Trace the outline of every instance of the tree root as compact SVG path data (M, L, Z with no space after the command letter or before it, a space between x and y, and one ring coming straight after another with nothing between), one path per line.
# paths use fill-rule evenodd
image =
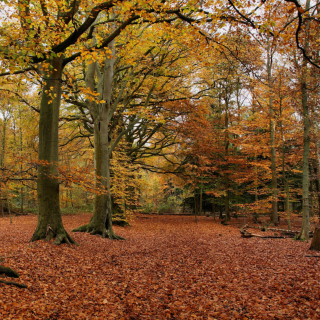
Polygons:
M19 278L19 274L15 271L8 267L0 266L0 274L4 274L8 276L8 277Z
M117 235L112 231L113 232L108 231L108 238L112 240L124 240L126 239L122 237Z
M30 241L31 242L37 241L40 240L51 241L49 240L55 239L53 242L54 244L59 245L63 243L70 244L68 245L74 244L78 245L69 235L63 228L61 231L61 229L57 231L57 233L52 229L50 225L48 225L46 234L44 235L42 234L37 232L37 229L35 232L33 236Z
M5 281L0 279L0 283L1 283L9 285L14 285L21 288L27 288L27 285L18 283L16 282L9 281Z
M64 232L66 233L61 233L57 235L56 235L55 239L53 243L57 245L59 245L63 243L66 243L70 245L73 244L79 245L68 235L68 233Z
M89 224L82 226L76 228L71 231L73 232L88 232L88 228Z
M97 235L103 238L107 238L111 240L125 240L123 237L119 236L117 236L112 230L111 232L104 227L100 228L93 226L93 224L89 223L89 224L76 228L71 232L86 232L91 234L92 235Z
M8 267L0 266L0 274L4 274L9 277L15 278L19 278L19 274L15 271ZM21 288L27 288L27 285L18 283L16 282L1 280L0 278L0 283L3 283L9 285L14 285Z

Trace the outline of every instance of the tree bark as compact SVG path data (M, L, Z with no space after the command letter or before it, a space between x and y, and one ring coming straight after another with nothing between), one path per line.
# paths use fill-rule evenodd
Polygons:
M225 201L225 217L224 222L226 223L230 221L230 209L229 204L230 192L229 187L230 189L229 170L229 165L228 161L229 155L229 145L230 145L228 129L229 127L229 98L227 95L227 91L225 94L225 162L226 160L225 168L225 172L224 176L225 180L225 188L226 192Z
M320 228L316 228L313 236L312 242L310 248L310 250L315 250L320 251Z
M281 130L282 150L282 175L284 186L284 190L286 194L285 203L285 210L287 214L287 217L288 229L291 230L291 223L290 206L290 202L289 183L288 178L286 174L285 159L285 145L284 132L282 116L282 109L283 111L282 104L282 98L283 98L281 94L281 74L280 77L279 91L280 111L280 120L281 118L280 125Z
M318 216L320 219L320 148L318 138L318 130L317 125L315 122L314 128L316 139L315 137L316 156L316 164L314 167L314 171L316 178L315 182L317 194L318 202Z
M103 238L116 239L123 239L113 233L112 220L112 202L110 190L110 155L111 151L110 142L111 139L109 129L109 124L112 116L111 107L112 86L114 69L115 57L114 40L109 46L114 56L110 58L106 56L105 60L103 73L100 73L99 67L97 61L89 65L86 76L86 85L92 92L96 91L94 80L97 73L98 79L98 86L97 90L99 94L99 99L105 101L104 103L94 101L88 104L89 109L94 120L94 152L96 183L96 187L101 189L102 193L95 193L94 202L93 216L89 224L80 227L73 230L75 232L88 232L102 236Z
M317 214L320 219L320 181L318 171L319 169L318 168L314 166L313 168L315 176L316 176L315 183L316 192L318 201L318 209L317 207L318 211Z
M303 177L302 186L303 206L302 227L297 239L302 240L309 240L309 225L310 221L309 214L309 183L310 185L309 176L309 162L310 140L310 128L309 109L308 102L307 79L307 62L305 58L303 58L302 70L301 83L302 105L303 113L303 131L304 129L303 138L304 147L303 154ZM305 47L307 51L309 45L307 37L305 41ZM309 10L310 6L310 0L308 0L306 6L306 10ZM306 28L306 33L308 33L309 28L309 24L307 21Z
M277 183L276 160L275 136L275 116L273 103L272 86L273 86L272 81L272 54L269 41L268 43L267 58L267 72L268 76L269 96L269 100L270 122L270 145L271 163L272 181L271 185L272 191L272 211L270 216L270 220L273 225L277 225L279 222L278 218L277 187Z
M309 114L308 97L306 85L306 81L303 81L302 86L302 98L303 114L304 134L303 139L304 143L303 160L303 178L302 182L303 204L303 209L302 224L301 231L298 237L301 240L305 240L309 239L309 183L310 185L309 178L309 161L310 139L310 123Z
M203 199L203 185L201 182L200 186L200 190L199 201L199 215L202 215L203 203L202 205Z
M70 244L75 243L65 230L63 226L60 209L59 196L58 165L58 132L59 112L61 96L61 80L63 65L62 66L63 56L55 57L47 61L48 69L43 72L44 78L44 83L40 108L39 136L38 177L37 183L38 199L38 223L35 231L31 239L33 241L44 239L49 240L55 238L54 244L60 244L64 242Z

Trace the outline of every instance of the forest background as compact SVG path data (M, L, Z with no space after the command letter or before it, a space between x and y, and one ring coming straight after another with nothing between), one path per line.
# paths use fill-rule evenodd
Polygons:
M290 230L292 212L302 216L300 239L309 239L310 217L315 224L320 213L319 89L319 3L310 1L301 4L296 1L156 1L152 2L138 1L6 1L1 4L1 76L0 80L1 108L0 124L1 130L1 213L37 213L40 219L31 241L55 238L56 243L74 243L72 238L64 229L60 213L94 212L90 223L74 230L118 239L111 226L117 221L123 223L137 210L148 213L193 213L218 212L226 224L232 215L253 217L257 221L262 214L273 226L285 218Z
M23 0L5 0L0 3L0 193L1 237L0 262L18 270L22 283L1 279L0 312L4 319L319 319L319 253L305 254L310 247L309 237L313 235L312 248L320 250L320 228L316 229L320 215L319 84L320 54L320 1L274 0L251 1L187 0L178 1ZM245 222L258 223L266 232L249 232ZM0 265L0 274L19 277L15 271ZM115 225L132 224L124 229ZM108 241L103 238L115 239L127 241Z

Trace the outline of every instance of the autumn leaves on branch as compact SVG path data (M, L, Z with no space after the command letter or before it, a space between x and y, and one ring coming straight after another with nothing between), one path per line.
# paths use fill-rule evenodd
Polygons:
M197 210L202 211L202 194L210 195L212 204L224 209L226 222L230 219L232 210L243 211L256 217L271 212L270 219L273 224L278 224L278 203L284 203L290 229L290 202L303 198L303 223L300 239L306 239L309 233L309 166L316 169L315 186L319 184L317 148L317 92L318 82L318 43L319 13L318 4L302 8L298 1L264 1L260 3L238 3L231 1L148 2L144 1L57 1L18 1L8 1L0 6L3 18L1 29L1 94L10 107L1 118L2 129L1 190L2 199L19 199L21 204L37 200L39 220L32 240L55 238L56 243L74 242L64 229L61 218L61 205L80 203L87 205L93 203L93 218L90 223L77 229L116 239L111 225L115 207L123 216L133 211L139 197L139 185L144 169L165 174L177 183L186 195L193 192ZM15 156L18 151L20 159L26 159L25 153L32 154L30 159L17 162ZM38 134L33 129L38 123Z

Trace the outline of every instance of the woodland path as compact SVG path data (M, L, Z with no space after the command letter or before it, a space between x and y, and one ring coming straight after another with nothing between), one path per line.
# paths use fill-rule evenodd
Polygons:
M241 238L238 228L231 226L223 226L212 218L200 217L196 225L192 216L156 216L138 215L132 223L132 227L115 227L116 233L126 238L126 241L111 241L81 233L71 234L81 246L55 245L41 241L28 244L36 225L36 216L13 217L13 223L9 224L9 218L0 218L0 255L5 266L10 266L21 274L18 282L28 284L28 290L0 284L0 319L137 319L320 319L320 258L306 257L311 242L300 242L289 239L279 239ZM62 217L68 231L89 221L89 214Z

